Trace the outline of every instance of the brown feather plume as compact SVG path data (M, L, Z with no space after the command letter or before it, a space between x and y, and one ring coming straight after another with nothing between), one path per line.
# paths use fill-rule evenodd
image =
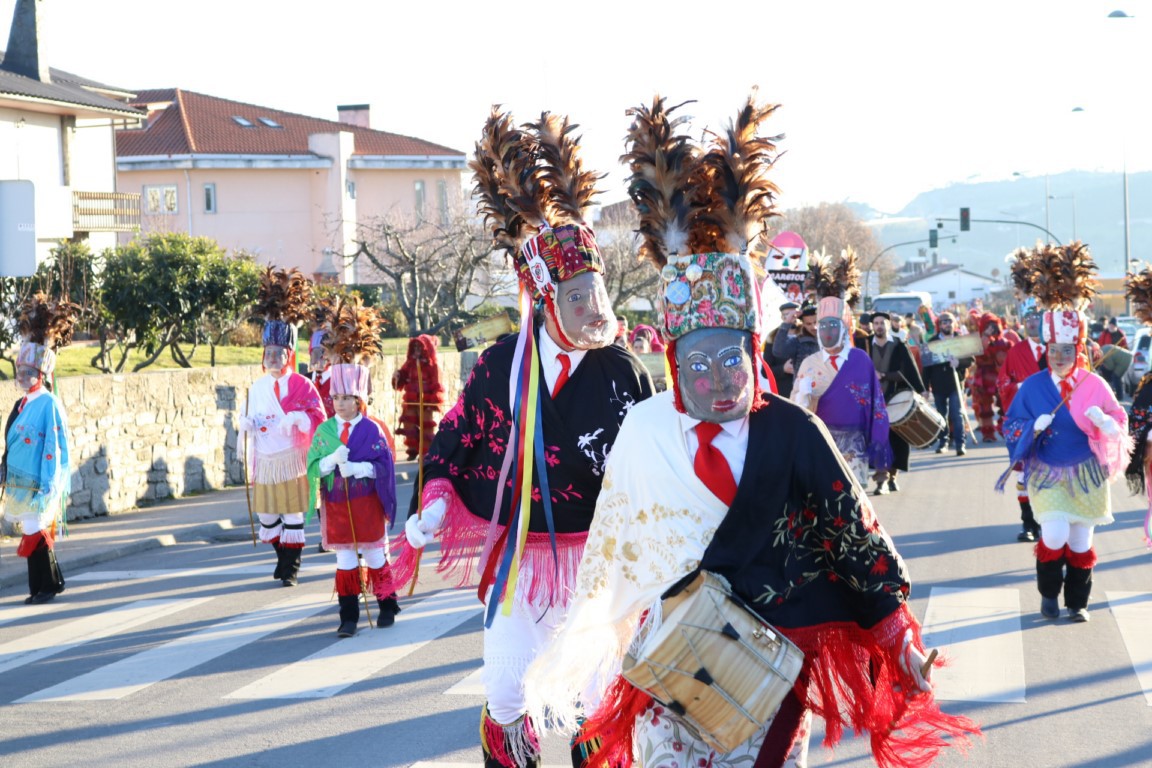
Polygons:
M809 251L809 270L805 283L805 292L814 292L817 300L828 297L843 297L843 290L837 278L836 265L831 256L819 251Z
M290 324L297 324L309 317L309 311L312 304L312 282L296 268L281 270L269 265L262 274L258 293L257 302L253 311L254 316L260 316L267 320L280 320Z
M767 177L776 159L776 142L783 136L761 137L757 135L760 127L777 109L779 105L757 105L755 89L734 120L729 123L723 132L713 134L711 146L702 161L708 172L705 178L710 185L709 206L702 218L720 232L726 243L722 249L728 252L745 252L754 238L763 231L763 221L776 214L774 204L780 189Z
M849 307L855 308L861 296L860 272L857 254L853 248L847 248L841 252L840 258L835 264L833 272L835 281L839 285L844 299Z
M597 194L596 183L605 176L585 169L578 153L580 137L571 136L578 126L570 123L567 117L543 112L538 123L529 123L525 127L535 134L538 147L538 160L542 182L546 185L548 193L548 220L553 227L568 223L585 225L584 215Z
M1142 323L1152 324L1152 267L1146 267L1137 273L1127 273L1126 278L1126 293L1131 302L1133 313Z
M24 301L17 322L17 332L24 339L55 351L71 343L74 324L80 313L81 309L78 304L64 300L51 300L42 292L37 291Z
M334 316L336 311L339 299L338 295L334 293L329 293L326 295L317 297L311 311L310 318L313 330L318 330L325 327L328 327Z
M1017 300L1024 300L1032 295L1036 277L1036 250L1020 247L1007 257L1010 274Z
M364 306L360 296L353 295L341 299L337 305L332 320L332 330L323 343L325 348L342 362L364 365L381 354L382 348L380 333L383 325L381 317L374 308Z
M1091 256L1087 245L1078 240L1066 245L1038 244L1035 253L1035 279L1032 291L1040 304L1049 309L1084 309L1098 291L1098 283L1095 277L1098 268Z
M522 180L534 172L535 156L532 138L516 126L510 114L503 111L496 105L492 109L468 166L473 170L473 194L479 201L479 211L492 231L496 245L513 253L544 219L542 209L525 215L525 204L513 205L511 197L519 197L529 200L534 199L521 190Z
M625 112L634 119L626 137L627 152L619 158L631 169L628 191L640 218L639 231L643 239L640 256L649 260L659 268L665 265L669 256L679 253L687 247L689 230L694 214L701 207L693 195L694 187L690 182L698 167L700 153L687 135L678 131L688 119L685 115L672 117L672 113L691 101L666 108L664 97L655 96L651 107L640 105Z

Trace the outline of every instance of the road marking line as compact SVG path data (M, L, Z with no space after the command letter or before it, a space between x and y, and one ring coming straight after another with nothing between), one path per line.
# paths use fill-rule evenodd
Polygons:
M79 619L0 645L0 673L67 651L79 645L101 639L150 622L206 602L212 598L196 598L192 599L138 601Z
M286 666L227 695L225 699L300 699L329 697L391 665L462 623L480 614L482 608L473 591L452 589L437 593L405 608L392 627L383 629L367 628L362 617L361 629L355 637L335 640L331 645L304 659Z
M272 571L270 564L250 565L217 566L183 569L124 570L101 570L87 571L68 577L70 581L85 582L108 582L149 579L156 580L171 578L178 578L246 576L267 576L270 580ZM334 564L303 565L301 572L334 572Z
M330 609L332 604L325 598L312 595L300 595L264 608L242 614L215 624L200 631L180 637L25 697L17 702L114 700L119 699L288 627L320 611Z
M925 614L923 635L926 647L938 647L951 661L946 667L933 669L934 697L939 700L992 702L1025 702L1024 645L1020 621L1020 598L1018 589L965 589L933 587Z
M1152 635L1152 592L1122 592L1106 591L1105 595L1112 613L1116 621L1139 683L1149 706L1152 706L1152 646L1147 642Z
M444 694L449 695L470 695L485 696L482 677L483 668L479 668L470 674L445 691Z
M18 604L0 606L0 625L6 624L39 615L51 618L51 608L46 610L44 606L40 605L33 605Z

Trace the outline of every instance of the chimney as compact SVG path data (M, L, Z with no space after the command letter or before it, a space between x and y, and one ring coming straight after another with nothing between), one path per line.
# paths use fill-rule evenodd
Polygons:
M46 83L51 82L48 61L41 48L40 34L44 19L43 12L43 0L17 0L13 16L8 43L0 69Z
M370 104L357 104L355 105L339 105L337 108L339 122L350 125L366 128L371 128L370 121Z

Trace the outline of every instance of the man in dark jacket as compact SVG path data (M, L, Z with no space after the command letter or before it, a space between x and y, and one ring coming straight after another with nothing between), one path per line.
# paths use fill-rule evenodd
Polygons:
M879 311L872 314L872 335L866 338L866 349L872 360L883 388L885 402L890 406L894 395L903 391L914 391L922 395L925 389L920 373L905 344L892 335L888 312ZM899 490L896 478L898 471L908 471L909 466L910 444L894 429L889 430L889 440L893 453L892 467L886 472L878 471L875 476L876 484L873 494L878 495ZM893 413L889 409L890 421Z
M953 356L941 356L933 354L925 345L921 352L925 378L932 391L937 411L946 416L949 424L947 432L941 435L935 453L943 453L950 438L958 457L966 455L964 421L961 411L961 384L972 362L971 358L960 360ZM930 340L956 338L954 316L947 311L938 316L938 333Z
M770 331L764 344L764 362L771 371L777 386L777 393L786 398L790 395L792 386L794 369L789 363L789 358L776 356L773 351L776 338L781 335L787 336L790 331L798 325L798 317L800 309L800 304L789 301L780 306L782 321L781 325Z
M820 348L816 333L816 304L806 301L800 309L800 323L793 322L791 328L781 326L774 339L771 351L774 359L781 360L781 368L789 377L788 387L786 391L777 379L778 393L782 396L787 396L785 392L791 393L792 379L804 359L810 355L819 352Z

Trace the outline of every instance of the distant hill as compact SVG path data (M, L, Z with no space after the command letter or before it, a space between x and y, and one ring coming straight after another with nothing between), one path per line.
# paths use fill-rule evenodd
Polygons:
M959 232L959 222L944 222L937 253L941 261L963 264L966 269L985 275L997 268L1003 276L1006 256L1020 246L1032 246L1044 233L1031 227L1006 224L981 223L980 219L1029 222L1043 227L1045 223L1045 177L1021 177L1004 181L957 184L920 194L897 214L886 215L856 203L852 206L874 230L884 247L907 241L927 240L929 228L936 226L936 217L958 219L960 207L969 207L973 221L970 232ZM1121 173L1068 172L1048 176L1048 228L1063 244L1073 240L1073 223L1076 238L1088 244L1104 275L1117 275L1124 271L1123 196ZM1152 261L1152 172L1129 173L1130 256L1135 259ZM896 263L916 257L918 248L927 248L927 243L896 248Z

